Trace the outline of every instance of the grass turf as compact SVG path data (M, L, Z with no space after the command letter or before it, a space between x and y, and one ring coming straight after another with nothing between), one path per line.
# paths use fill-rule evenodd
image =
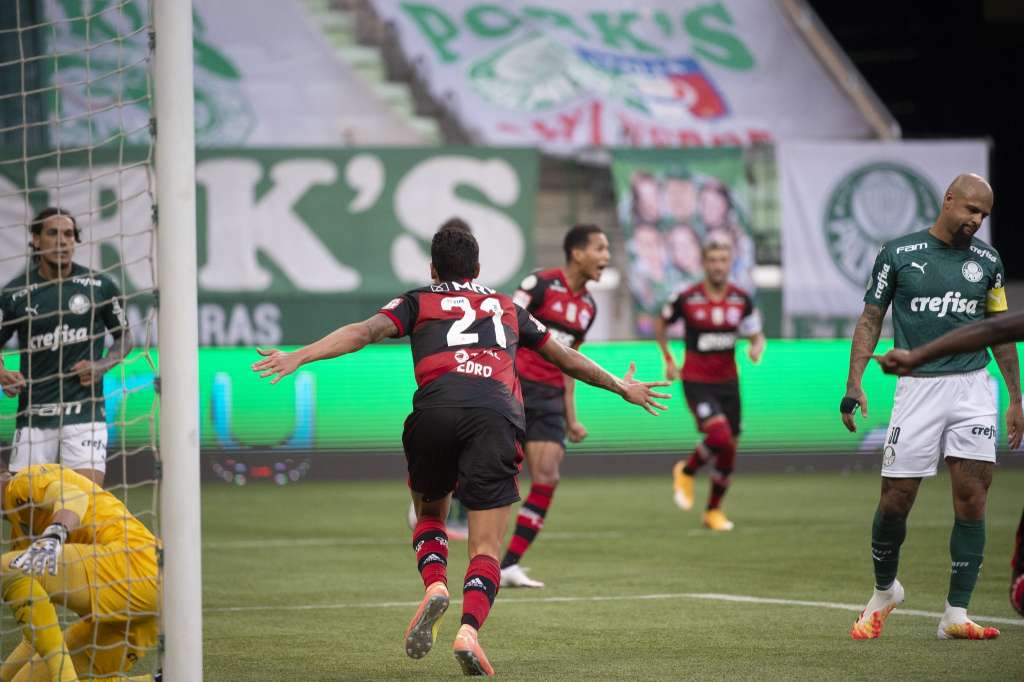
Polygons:
M998 640L986 642L937 641L936 619L894 612L880 641L852 642L847 633L856 611L813 606L731 602L693 596L707 593L862 605L871 592L870 523L879 487L877 475L790 474L737 477L726 503L737 530L716 535L698 526L708 479L698 479L697 509L684 514L671 504L670 477L567 479L560 486L543 532L523 561L548 586L543 590L502 589L480 639L501 678L528 680L729 680L911 679L1018 680L1024 677L1024 620L1017 619L1007 603L1009 555L1021 508L1024 471L998 471L990 497L986 564L972 601L971 613L1013 619ZM383 680L459 678L460 672L449 650L459 620L460 604L452 603L433 653L418 662L404 657L401 636L422 593L405 519L408 497L401 482L305 482L287 487L206 485L203 490L204 666L207 680ZM906 609L941 611L948 581L948 535L952 519L948 476L925 481L910 520L899 576L907 589ZM467 562L465 542L452 541L449 568L453 599L457 600ZM20 638L6 608L2 610L2 644L5 655ZM146 490L137 493L140 509L152 506ZM140 663L139 671L153 668L155 653Z
M523 561L547 586L543 591L502 590L480 639L499 675L507 679L878 679L1021 679L1024 674L1024 623L999 625L1003 637L989 642L937 641L935 618L893 614L880 641L853 642L847 634L856 612L811 606L727 602L678 595L712 593L863 605L871 590L870 525L879 483L876 475L738 475L726 503L737 530L716 535L699 528L699 511L679 512L670 501L670 478L567 479L560 486L543 532ZM449 649L459 621L460 605L450 608L433 653L417 662L403 656L401 636L422 592L405 522L407 495L401 483L305 483L281 488L208 486L203 489L205 671L209 680L434 679L460 676ZM911 517L899 575L907 590L906 609L941 612L949 576L948 538L952 517L948 477L926 480ZM1007 598L1010 547L1021 509L1024 471L999 471L990 496L986 564L972 601L971 613L1014 619ZM467 561L465 543L452 541L449 568L453 599L458 599ZM707 478L698 480L698 506L705 500Z

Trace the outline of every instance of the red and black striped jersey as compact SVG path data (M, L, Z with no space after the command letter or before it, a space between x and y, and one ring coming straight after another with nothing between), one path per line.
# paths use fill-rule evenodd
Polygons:
M379 311L395 323L400 336L409 335L418 389L413 398L413 409L445 407L486 407L499 412L521 429L525 429L523 401L515 364L518 347L539 349L549 338L548 330L508 296L473 281L451 281L436 283L407 292L389 302Z
M597 311L595 301L586 289L578 293L573 293L561 268L536 271L525 278L514 296L514 300L548 327L554 337L564 345L577 348L583 341L594 321ZM561 370L533 351L524 348L517 359L517 368L521 377L526 380L543 383L559 388L564 388L564 378Z
M729 283L724 296L719 300L712 299L702 282L675 294L663 308L661 317L668 325L682 318L685 326L685 356L682 374L683 380L705 383L717 383L735 380L737 376L734 350L737 337L748 337L761 331L761 321L752 298L742 289Z

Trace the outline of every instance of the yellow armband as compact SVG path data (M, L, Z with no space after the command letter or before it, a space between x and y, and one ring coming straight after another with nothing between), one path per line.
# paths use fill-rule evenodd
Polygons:
M985 313L996 313L1008 311L1008 306L1004 287L990 289L987 293Z

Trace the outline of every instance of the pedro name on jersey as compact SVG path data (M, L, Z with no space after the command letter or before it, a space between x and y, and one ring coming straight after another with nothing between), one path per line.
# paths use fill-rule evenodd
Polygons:
M760 318L751 297L742 289L729 283L724 296L721 300L712 300L702 282L675 294L664 306L661 315L664 322L669 325L682 318L685 326L685 355L682 373L682 380L703 383L718 383L736 380L738 375L735 359L735 346L737 338L751 336L761 330Z
M997 250L975 237L967 248L954 248L922 229L884 244L876 258L864 301L885 309L892 305L896 348L916 348L954 329L992 314L1007 311L1003 265ZM913 374L932 375L973 371L985 367L989 360L988 351L982 350L941 358L921 366Z
M544 324L559 342L568 347L578 347L584 340L596 317L597 311L595 300L586 289L578 293L573 293L561 268L552 268L545 270L538 270L526 277L515 294L514 300ZM530 349L522 349L517 360L517 369L522 379L564 389L564 377L561 370Z
M32 425L45 428L62 423L80 423L104 420L102 382L84 387L71 369L80 360L96 361L103 357L106 331L118 336L128 328L119 289L107 276L95 273L80 265L73 263L70 277L62 280L46 281L35 268L15 278L0 291L0 347L16 334L21 352L20 371L32 385L30 406L28 390L19 393L18 426L27 426L31 416Z
M473 281L451 281L437 283L407 292L385 305L379 312L392 320L401 336L409 335L418 389L412 399L415 410L444 407L486 407L500 413L522 430L526 427L521 388L514 365L520 344L524 348L540 348L551 336L546 328L507 296Z

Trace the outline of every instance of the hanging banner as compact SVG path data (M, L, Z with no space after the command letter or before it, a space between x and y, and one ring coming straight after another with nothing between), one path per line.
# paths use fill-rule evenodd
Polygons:
M942 141L938 142L914 142L782 143L777 150L780 178L784 278L783 305L787 335L802 337L847 336L863 308L863 297L876 255L884 241L932 226L939 212L945 189L959 173L972 172L988 177L988 147L984 141ZM985 222L976 237L989 242L989 221Z
M439 104L449 109L476 143L496 145L537 145L552 154L607 147L736 146L787 138L873 137L872 129L849 98L840 90L784 12L781 3L740 0L701 2L694 0L647 0L642 8L627 0L510 0L501 4L471 0L372 0L377 16L394 26L401 49Z
M344 61L306 15L303 3L293 0L254 2L247 0L194 0L193 9L195 136L198 147L287 147L317 145L416 145L423 139L373 93ZM50 53L61 57L47 62L52 141L66 148L126 140L133 144L149 144L151 111L150 52L150 0L44 0L41 4L46 23L41 32Z
M534 150L432 149L200 150L196 157L200 344L217 346L306 343L342 324L369 316L396 294L430 282L430 241L439 226L454 215L468 221L480 243L481 281L500 290L512 291L533 266L533 229L539 157ZM56 203L76 215L84 242L76 248L76 262L111 274L128 296L126 311L135 332L144 340L155 278L150 179L143 155L133 161L124 155L105 156L92 152L49 157L0 167L0 287L27 267L28 221L41 207ZM173 292L164 292L162 300L173 300Z
M728 242L733 248L732 282L753 294L752 269L755 263L754 243L750 235L747 185L743 150L738 148L670 150L619 150L613 154L612 171L617 200L619 223L625 232L629 257L629 285L636 308L636 332L649 338L653 331L653 319L672 293L703 278L701 251L702 243L711 240Z

